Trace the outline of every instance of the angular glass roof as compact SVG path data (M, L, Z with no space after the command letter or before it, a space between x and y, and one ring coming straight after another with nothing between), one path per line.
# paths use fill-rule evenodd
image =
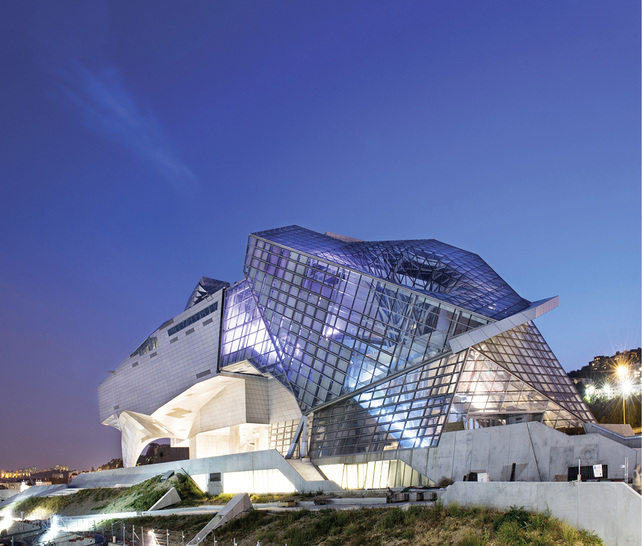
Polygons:
M260 232L252 235L335 263L417 291L496 320L510 316L528 307L530 302L522 298L478 255L432 239L424 240L382 241L374 242L345 240L315 232L298 226L289 226Z

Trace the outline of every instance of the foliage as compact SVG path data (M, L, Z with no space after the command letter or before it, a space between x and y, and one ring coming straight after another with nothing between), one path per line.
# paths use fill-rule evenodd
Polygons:
M486 541L478 529L468 529L465 533L457 543L457 546L483 546L486 542Z
M58 514L71 505L84 503L88 501L93 502L108 501L122 494L123 490L114 488L98 488L92 489L80 490L73 494L61 496L45 497L39 497L33 496L18 502L13 505L12 510L13 515L17 516L24 512L25 517L36 516L40 519L49 517L52 514Z
M452 502L448 508L446 509L446 513L449 517L458 518L464 517L468 516L471 512L471 510L462 508L458 503Z
M611 398L600 396L594 396L587 401L589 408L598 422L602 424L615 423L624 423L622 397L618 396ZM640 428L642 421L642 396L638 394L627 397L625 402L626 416L626 423L631 425L634 428Z
M217 496L213 497L212 497L208 500L213 504L218 505L222 504L226 504L232 499L234 495L232 494L226 494L222 493Z
M164 487L159 487L161 478L161 476L159 475L133 486L129 488L128 493L133 497L131 501L125 505L125 510L140 511L148 510L150 508L164 495L167 489Z
M181 499L181 505L191 503L196 500L206 499L209 496L202 492L190 476L184 473L181 473L176 476L174 486Z
M502 543L518 546L527 544L526 538L522 532L522 529L516 521L505 520L497 530L497 534Z
M524 529L530 525L531 515L521 507L517 507L513 505L508 512L499 515L496 519L494 525L495 532L497 531L506 523L515 523L519 529Z
M540 514L531 514L522 507L512 506L505 514L478 507L465 507L453 504L446 507L440 501L429 507L417 504L402 510L398 505L381 508L362 508L355 510L338 510L326 509L315 511L296 509L273 512L254 510L230 522L216 531L216 539L219 544L231 544L235 539L238 544L270 544L342 546L346 545L409 544L455 544L461 546L480 546L486 544L536 544L542 546L569 544L593 545L602 543L598 537L588 531L579 531L551 517L550 510ZM124 522L128 529L132 526L166 530L177 535L178 544L184 538L186 543L213 518L211 514L194 516L183 515L142 517L113 521L115 527ZM115 491L124 498L110 501L122 507L122 502L147 504L168 485L155 478L124 491ZM106 498L113 490L85 490L68 497L54 497L50 499L29 500L34 506L43 501L63 503L79 495L87 500ZM180 479L180 485L185 487L186 481ZM102 524L108 526L113 522L107 521Z
M283 501L292 499L292 494L252 494L250 496L252 503L256 504L274 502Z

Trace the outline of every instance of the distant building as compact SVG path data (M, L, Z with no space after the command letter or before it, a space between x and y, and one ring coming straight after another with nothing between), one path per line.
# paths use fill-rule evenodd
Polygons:
M29 468L16 470L5 471L7 470L0 470L0 479L18 479L29 478L33 472L37 471L36 467Z
M641 374L642 370L641 363L641 348L624 351L619 351L610 356L600 355L596 356L589 363L578 370L569 372L569 376L577 386L581 384L590 393L595 393L607 397L620 396L623 392L631 394L639 394L642 390Z
M115 469L123 467L123 463L122 458L115 458L97 468L98 471L109 470Z
M621 365L628 367L631 372L631 378L640 380L640 366L641 348L629 350L621 352L617 351L614 355L608 356L598 355L588 364L589 372L589 378L594 380L599 377L613 374L616 368Z
M36 467L14 471L0 470L0 483L20 483L24 481L28 484L32 485L37 484L67 484L72 478L72 472L70 472L68 466L56 465L55 467L38 471Z
M148 445L148 446L145 454L139 456L137 463L137 465L154 464L165 462L175 461L189 459L189 448L173 447L167 444L160 444L153 442Z

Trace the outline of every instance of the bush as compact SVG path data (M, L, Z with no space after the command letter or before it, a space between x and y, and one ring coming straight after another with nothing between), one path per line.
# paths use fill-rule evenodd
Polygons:
M516 521L505 520L500 526L497 532L497 535L504 544L509 544L512 546L519 546L528 544L523 530Z
M182 503L187 503L191 501L198 500L205 498L207 495L201 491L192 478L186 474L180 472L177 476L176 481L174 486L180 497Z
M405 523L411 523L423 517L426 509L423 506L417 505L409 507L405 514Z
M506 523L515 523L519 529L524 529L531 524L531 515L522 507L511 506L509 511L498 516L495 521L494 526L495 531L497 531Z
M265 525L270 521L271 517L268 513L262 511L252 510L246 514L232 520L226 524L226 533L232 533L247 534L255 531L259 528Z
M212 502L217 505L222 504L226 504L232 499L234 495L232 494L226 494L222 493L212 498Z
M465 508L461 507L458 503L452 502L446 510L446 514L451 517L456 518L461 518L467 516L469 512Z
M457 543L457 546L483 546L486 542L486 541L478 530L468 530L463 536Z
M552 526L551 511L547 508L546 512L534 514L531 517L531 523L534 529L541 531L545 531L549 530Z
M411 540L414 538L415 534L415 530L413 529L407 529L403 532L402 537L403 539L407 540Z
M427 519L433 524L438 524L445 516L445 511L443 501L439 498L434 504L427 512Z
M380 529L392 529L398 525L402 525L405 519L403 511L399 508L393 508L395 509L388 510L385 515L382 519L379 525Z

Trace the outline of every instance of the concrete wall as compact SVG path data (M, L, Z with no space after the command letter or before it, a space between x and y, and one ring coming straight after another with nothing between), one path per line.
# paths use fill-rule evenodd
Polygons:
M628 447L635 448L642 448L642 436L638 435L634 436L630 425L626 424L612 425L600 425L593 423L584 423L584 430L588 433L596 433L612 439Z
M0 508L4 507L12 503L21 501L31 497L44 497L52 495L57 492L60 492L68 487L65 485L48 485L44 486L33 486L8 498L1 501L0 504Z
M549 509L553 516L575 527L595 532L609 546L639 546L642 542L641 522L642 510L642 497L625 484L604 482L529 483L506 482L502 483L458 482L449 487L441 498L445 506L454 503L464 506L483 506L507 511L512 506L524 507L527 511L542 512Z
M0 502L10 498L16 495L20 492L19 489L0 489Z
M370 461L400 459L437 484L443 477L458 482L470 471L488 472L491 481L509 481L513 463L515 463L515 481L555 481L555 476L561 474L566 475L569 466L576 466L579 458L582 466L607 463L609 479L624 479L624 469L620 468L628 457L630 478L633 469L641 460L641 450L627 447L606 437L596 434L569 436L540 423L533 422L473 430L456 431L442 434L439 445L435 448L402 450L337 457L320 458L313 461L318 465L342 463L362 463Z
M266 450L262 451L215 457L177 461L164 463L81 474L72 481L70 488L86 488L130 486L171 470L178 470L182 469L190 475L201 488L214 495L222 492L221 482L209 482L210 473L219 473L275 469L281 472L293 485L299 492L313 492L318 490L331 491L341 490L334 482L326 480L318 481L308 481L292 467L277 450Z

